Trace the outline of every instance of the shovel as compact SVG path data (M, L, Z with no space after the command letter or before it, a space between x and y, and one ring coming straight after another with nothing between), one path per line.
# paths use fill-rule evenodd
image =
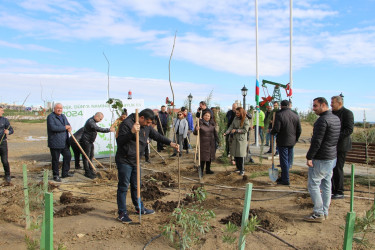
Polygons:
M139 213L139 222L141 225L141 198L140 193L141 195L140 188L140 166L140 154L139 135L139 131L137 131L136 134L136 155L137 173L137 197ZM139 121L138 109L136 109L136 113L135 122L138 123Z
M278 179L278 169L275 169L274 162L274 137L271 133L271 140L272 156L272 168L269 168L269 176L271 181L274 182ZM275 114L274 112L273 119L273 123L274 125L275 118Z
M152 145L150 142L149 145L161 158L163 160L164 164L168 164L167 163L163 156L161 156L162 155L158 152L157 151Z

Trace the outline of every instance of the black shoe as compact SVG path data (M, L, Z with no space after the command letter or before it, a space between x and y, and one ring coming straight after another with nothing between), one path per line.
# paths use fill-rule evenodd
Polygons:
M182 155L182 153L179 153L179 157L183 156Z
M81 169L83 168L79 165L74 167L76 168L74 169Z
M61 178L58 176L54 176L53 179L55 182L61 182Z
M205 174L214 174L214 172L210 170L205 172L207 173Z
M274 156L278 156L279 154L277 151L274 155Z
M265 153L272 153L272 151L270 150Z
M128 224L132 222L132 221L128 216L128 214L124 213L125 214L120 214L117 219L119 221L125 224Z
M145 209L141 210L141 214L146 215L150 214L154 214L156 212L154 210L150 209L143 208ZM139 214L139 210L137 208L136 210L136 214Z
M73 177L75 175L71 173L68 173L63 175L62 174L61 178Z
M84 176L91 179L95 179L96 178L96 174L89 173L85 173Z
M173 157L178 156L176 155L178 154L174 153L169 157Z
M159 153L163 150L158 149L157 152L159 152Z
M249 161L251 163L255 163L253 159L251 157Z
M5 175L5 181L8 183L12 182L11 181L11 176L9 175Z
M285 185L289 186L291 184L289 182L285 182L280 179L280 180L275 182L280 185Z
M148 159L149 160L145 160L145 162L151 164L151 161Z
M344 199L344 195L342 194L332 194L331 199Z

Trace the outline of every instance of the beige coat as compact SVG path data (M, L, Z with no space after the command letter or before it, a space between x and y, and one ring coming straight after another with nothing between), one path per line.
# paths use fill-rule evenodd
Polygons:
M249 119L245 118L245 120L243 126L244 127L240 127L241 121L238 117L235 117L232 123L226 132L226 134L229 134L234 128L236 131L233 135L233 141L231 146L230 151L231 156L236 157L246 157L247 151L247 135L249 128L250 124Z

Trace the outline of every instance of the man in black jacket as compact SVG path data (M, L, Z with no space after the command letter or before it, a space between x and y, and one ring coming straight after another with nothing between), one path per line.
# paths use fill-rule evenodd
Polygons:
M0 154L1 162L2 162L5 174L5 181L10 184L11 180L10 169L8 159L8 157L7 136L8 136L14 133L13 129L10 125L9 121L7 118L3 117L4 111L4 110L2 106L0 106Z
M157 129L160 134L164 136L167 136L168 124L168 118L169 116L165 106L163 105L162 104L161 109L158 113L156 121L157 125ZM163 144L158 142L157 143L157 151L160 152L163 150Z
M81 146L90 160L91 162L94 156L94 143L97 136L97 132L106 133L111 132L115 132L115 128L113 127L109 128L105 128L99 127L96 123L100 122L104 117L104 116L101 112L97 112L95 115L87 120L84 126L84 130L80 142ZM89 178L92 179L96 178L96 173L95 175L94 171L91 166L90 167L87 160L84 156L83 158L83 162L85 173L84 175Z
M202 117L205 112L210 112L211 116L210 120L213 120L214 115L211 109L207 107L207 105L205 101L202 101L199 103L199 107L197 111L196 116L198 118L200 118L201 111L202 113Z
M227 129L229 128L233 121L236 116L237 103L233 103L232 105L232 109L230 110L226 113L227 125ZM232 141L233 135L231 132L230 134L226 135L226 154L228 155L229 153L231 141Z
M329 108L327 100L322 97L314 98L313 107L313 111L320 116L314 125L313 134L311 141L311 144L306 156L308 169L308 189L312 200L314 204L313 213L303 219L306 221L311 222L319 222L319 223L328 218L328 212L331 199L331 180L333 169L336 163L337 150L336 146L340 135L340 121L338 117L332 114Z
M140 208L142 214L154 214L153 210L145 208L141 201L141 208L138 207L137 192L137 164L136 159L137 155L136 148L136 133L139 132L139 152L140 157L144 154L144 150L147 144L147 140L149 137L152 139L175 148L179 151L179 145L170 141L167 137L161 135L151 127L152 121L154 118L154 112L150 109L144 109L139 114L139 122L135 123L135 114L133 113L122 122L119 129L119 135L117 139L116 138L118 147L115 159L118 171L118 184L117 195L118 213L119 215L117 219L123 223L129 223L133 221L128 216L126 204L126 195L130 184L132 202L136 209L137 214Z
M345 162L346 154L350 150L352 146L351 137L350 137L353 132L354 122L354 117L352 112L344 107L343 106L343 100L342 96L332 96L331 101L332 113L340 118L341 125L340 136L338 141L337 148L337 162L335 168L333 169L332 184L332 199L340 199L344 198L344 170L343 170Z
M278 149L279 153L279 157L281 169L281 177L277 180L277 184L289 185L289 168L290 168L293 155L293 149L300 136L301 132L301 126L299 118L289 107L289 101L284 99L281 103L281 110L276 113L275 119L275 123L271 131L271 135L274 136L276 135L276 145Z

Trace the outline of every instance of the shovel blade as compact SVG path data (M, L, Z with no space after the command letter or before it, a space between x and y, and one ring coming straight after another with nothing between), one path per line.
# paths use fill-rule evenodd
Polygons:
M278 169L276 169L273 167L271 168L269 168L269 176L271 181L274 182L278 179Z

